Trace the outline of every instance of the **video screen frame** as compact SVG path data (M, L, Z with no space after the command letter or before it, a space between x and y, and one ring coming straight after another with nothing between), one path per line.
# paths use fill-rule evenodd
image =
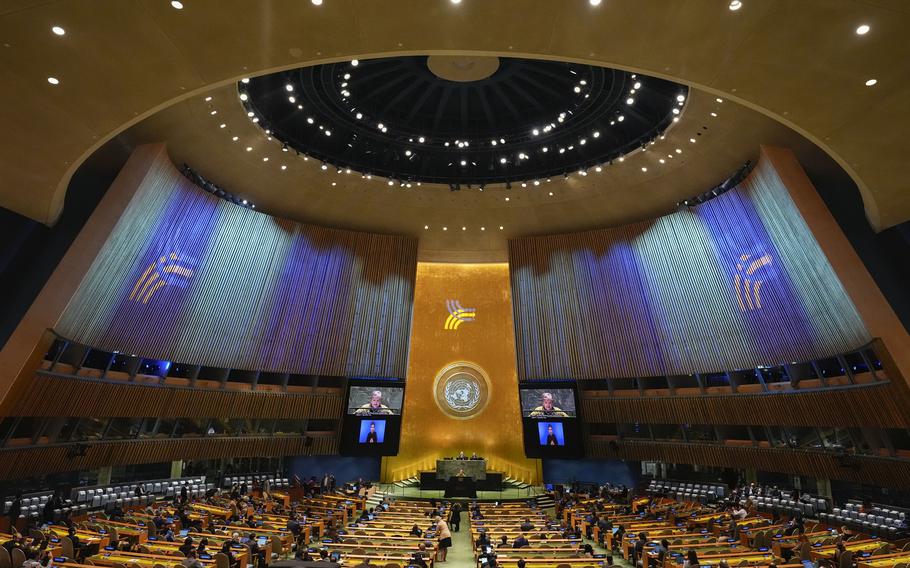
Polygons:
M546 418L577 418L576 394L574 389L570 388L551 386L520 386L519 392L522 417L539 419Z
M537 424L539 441L541 446L554 447L562 447L566 445L564 426L563 422L553 421L539 421ZM551 441L556 442L551 444Z
M362 418L358 438L358 443L363 444L382 444L385 442L386 420L384 419ZM371 432L374 436L370 436ZM372 438L372 442L368 441Z
M400 415L403 405L404 389L396 385L349 385L347 408L347 414L358 416L381 416Z

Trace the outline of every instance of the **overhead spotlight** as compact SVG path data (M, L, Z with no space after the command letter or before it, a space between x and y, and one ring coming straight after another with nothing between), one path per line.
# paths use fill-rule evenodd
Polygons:
M241 101L247 101L248 99L248 95L245 93L241 93L239 97Z
M873 85L877 84L877 79L871 78L873 79L868 79L865 83L866 86L875 86Z
M643 172L648 172L647 167L642 167L641 170Z
M500 158L500 164L505 164L507 163L507 159L504 157Z
M589 4L592 6L596 6L595 7L600 5L602 0L589 0Z
M546 153L548 152L548 148L549 147L545 146L543 147L542 148L542 152Z
M858 35L863 35L867 34L870 30L870 26L866 24L862 24L856 28L855 33ZM61 35L63 34L59 34L57 35Z
M425 142L425 138L422 136L421 135L418 139L419 144L420 143L424 143Z
M351 66L356 67L359 65L359 60L355 59L351 61Z
M184 6L183 3L178 0L172 0L170 3L173 8L179 10L183 9Z
M594 131L592 135L595 138L599 138L600 134L600 132L598 131Z
M622 122L624 121L624 115L621 115L617 117L617 121Z
M679 109L674 107L671 112L675 115L678 115L680 113Z
M540 185L540 181L538 180L534 180L533 184L536 186L539 186Z
M465 160L461 160L460 163L461 166L465 166L467 165L467 161Z
M579 86L575 86L573 90L574 90L575 93L580 93L581 91L581 87Z
M288 92L290 92L294 91L294 87L293 85L289 83L290 84L286 84L285 87Z
M53 26L51 29L54 34L60 36L66 35L65 34L65 29L59 26Z
M48 83L52 85L58 85L60 82L60 80L54 77L48 77L47 80Z
M677 94L676 100L679 102L684 102L685 100L685 95L681 94L679 94L678 96Z
M717 103L723 103L723 99L719 98L717 98L715 99Z
M326 170L328 169L328 165L325 163L324 162L321 166L321 169L325 171Z
M630 97L626 99L626 103L627 105L631 105L634 104L635 100L634 98Z
M285 143L286 144L282 144L282 151L284 152L288 152L289 150L288 145Z
M743 4L741 0L732 0L728 6L729 10L733 11L737 11L741 8Z
M391 180L388 180L387 184L388 186L392 186L394 185L394 181L390 179Z
M601 166L597 166L596 168L595 166L595 171L598 173L602 172L602 168Z
M500 138L499 140L501 144L505 144L505 140L504 138Z
M636 90L641 88L641 82L636 82L634 85L634 89L636 89Z
M521 187L525 188L527 187L527 183L526 182L522 182L521 185Z
M311 0L311 3L316 6L320 6L323 4L323 0Z
M453 4L460 4L461 2L461 0L451 0L449 1Z

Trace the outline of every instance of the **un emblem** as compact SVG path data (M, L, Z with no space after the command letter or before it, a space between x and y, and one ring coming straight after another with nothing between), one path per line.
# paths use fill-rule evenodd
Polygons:
M490 382L484 371L477 365L467 362L457 362L447 366L438 372L434 382L434 399L438 407L446 414L454 418L461 419L473 418L481 413L489 401L490 387Z

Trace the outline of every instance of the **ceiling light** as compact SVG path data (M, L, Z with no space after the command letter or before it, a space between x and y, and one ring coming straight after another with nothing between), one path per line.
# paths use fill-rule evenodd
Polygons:
M592 6L596 6L595 7L600 5L602 0L589 0L589 4Z
M351 65L354 67L357 67L359 64L359 60L355 59L351 61Z
M502 164L506 164L507 163L507 159L504 157L503 156L500 160L501 165Z
M238 141L239 139L239 137L237 136L235 136L231 139L234 141Z
M286 84L285 87L288 92L292 92L294 90L294 86L291 84Z
M597 166L596 168L595 166L595 171L599 173L602 172L602 168L601 166Z
M683 102L685 101L685 97L683 94L679 94L676 98L677 101L679 102Z
M289 96L288 99L290 103L296 103L296 100L294 96Z
M585 145L586 143L586 139L582 138L579 142L580 145Z
M444 226L443 229L443 231L447 231L447 227Z
M241 101L247 101L248 99L248 95L245 93L241 93L239 97Z
M52 85L57 85L60 83L59 79L58 79L54 77L48 77L47 80L48 83Z
M634 98L630 97L626 99L626 103L627 105L631 105L635 102Z
M330 137L331 135L331 131L327 129L324 132L326 136Z
M467 161L465 160L461 160L460 163L461 166L465 166L467 165Z
M533 184L536 186L539 186L540 185L540 181L538 180L534 180Z
M505 140L504 138L500 138L499 140L501 144L505 144Z
M723 103L723 99L719 98L715 98L716 102L721 103Z
M323 2L323 0L311 0L311 3L316 6L321 6Z
M269 158L268 157L264 157L263 160L265 162L269 161Z
M713 112L712 112L709 114L713 117L717 117L717 113Z
M390 179L387 183L388 186L392 186L394 185L394 181Z
M461 0L450 0L452 4L460 4L461 2Z
M243 205L247 205L248 204L248 200L244 199L243 198L242 203Z
M221 123L219 127L221 128L225 128L226 126L226 124L225 123Z
M406 150L405 153L406 156L411 156L412 154L411 150Z
M502 230L505 228L502 226L500 226L499 229Z
M252 147L246 147L246 151L252 151Z
M422 136L418 138L418 142L420 143L424 143L425 142L425 138Z
M65 29L59 26L53 26L51 29L54 34L60 36L66 35L65 34Z
M170 3L172 7L178 10L180 10L184 7L182 3L178 0L172 0Z
M538 132L540 131L536 128L532 130L532 135L534 136L538 136L540 132Z
M216 115L218 111L217 110L213 110L209 113L212 115Z
M544 146L541 151L545 153L548 152L548 147Z
M665 161L662 157L660 160L659 158L659 163L664 164L665 162Z
M634 89L636 89L636 90L641 88L641 84L640 82L636 82L634 85Z
M505 201L508 202L510 201L510 198L509 197L505 197Z
M464 225L462 228L463 231L466 231L466 227Z
M676 148L675 151L677 154L681 154L682 152L683 151L679 148Z
M580 93L581 91L581 87L579 86L575 86L573 90L574 90L575 93Z
M874 86L877 82L877 80L873 78L872 79L868 79L865 83L866 86Z
M314 119L312 117L308 117L306 120L308 124L314 124Z
M427 226L426 224L424 227L425 230L428 230L429 228L428 224Z
M673 108L671 112L675 115L678 115L680 112L678 108Z
M861 24L863 25L858 26L855 31L857 35L864 35L870 31L870 26L866 24ZM63 34L59 34L57 35L61 35Z
M481 229L481 231L485 231L485 227L483 226L479 229Z
M287 166L286 165L282 165L281 168L282 170L286 170L287 168Z
M641 170L643 172L647 172L647 167L642 167Z
M620 122L624 121L624 115L621 115L616 119Z
M694 143L697 141L693 138L690 138L690 143Z
M600 134L600 132L598 131L594 131L592 135L595 138L599 138Z
M732 0L728 6L731 11L735 11L740 9L742 6L742 1L740 0Z

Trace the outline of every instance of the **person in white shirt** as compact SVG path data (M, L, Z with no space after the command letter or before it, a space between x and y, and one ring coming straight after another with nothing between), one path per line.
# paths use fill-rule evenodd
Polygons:
M748 517L748 512L745 508L740 505L740 506L734 508L732 515L734 519L738 520L742 520Z

